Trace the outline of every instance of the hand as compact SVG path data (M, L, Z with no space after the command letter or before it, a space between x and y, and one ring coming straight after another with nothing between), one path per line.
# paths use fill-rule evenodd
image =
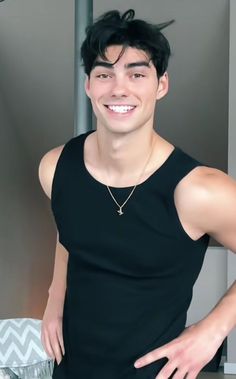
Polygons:
M187 374L187 379L195 379L201 370L214 356L219 347L223 341L217 334L217 331L215 334L207 328L204 322L200 322L185 329L183 333L178 337L170 342L146 354L135 362L135 367L137 368L142 367L162 358L167 357L168 361L155 378L156 379L167 379L174 373L172 379L184 379ZM140 362L140 365L136 366L136 362Z
M56 360L58 365L62 361L62 357L65 353L63 337L62 328L62 319L63 308L61 302L57 303L56 301L49 298L44 314L42 322L41 333L41 339L45 350L49 356Z

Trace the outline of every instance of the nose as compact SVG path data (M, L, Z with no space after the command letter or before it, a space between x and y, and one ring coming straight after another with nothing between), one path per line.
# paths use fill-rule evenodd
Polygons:
M127 79L126 79L123 77L115 77L114 80L113 85L111 91L111 95L114 97L124 97L128 96L128 92Z

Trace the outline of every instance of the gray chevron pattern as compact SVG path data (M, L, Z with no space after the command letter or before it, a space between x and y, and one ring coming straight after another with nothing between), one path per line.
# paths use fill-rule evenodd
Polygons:
M10 368L27 366L50 360L43 347L41 341L41 320L26 318L20 318L18 319L12 319L0 320L0 368Z

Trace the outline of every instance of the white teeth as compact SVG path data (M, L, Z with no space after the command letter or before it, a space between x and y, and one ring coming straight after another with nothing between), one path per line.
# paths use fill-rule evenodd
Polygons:
M134 106L124 105L120 106L112 105L108 105L108 108L113 111L119 113L125 113L135 108Z

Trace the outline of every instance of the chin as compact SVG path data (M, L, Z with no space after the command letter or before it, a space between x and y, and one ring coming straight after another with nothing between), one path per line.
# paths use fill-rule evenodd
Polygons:
M129 127L125 128L124 127L122 128L108 128L106 129L110 131L109 132L114 134L118 136L118 135L122 136L123 135L127 135L133 133L139 129L140 128L127 128Z

